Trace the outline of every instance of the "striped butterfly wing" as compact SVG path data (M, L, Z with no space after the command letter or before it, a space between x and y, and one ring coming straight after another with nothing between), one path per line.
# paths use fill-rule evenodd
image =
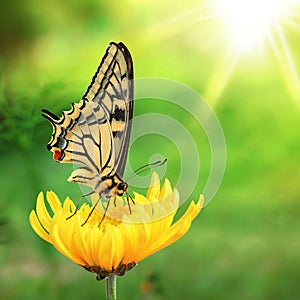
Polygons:
M123 176L127 157L130 135L132 115L133 115L133 64L131 56L126 46L122 43L117 44L112 42L101 62L96 72L88 89L83 97L91 101L98 103L108 114L115 145L116 160L115 164L117 173L119 176Z
M63 111L61 119L45 109L43 116L49 120L53 126L52 138L47 146L49 150L53 151L55 160L65 163L73 163L80 166L72 172L68 180L84 184L93 188L93 192L109 197L117 194L116 187L123 182L121 178L124 171L128 149L133 107L133 73L132 60L129 52L123 44L111 43L96 72L89 87L82 100L77 104L72 103L72 109L68 111Z

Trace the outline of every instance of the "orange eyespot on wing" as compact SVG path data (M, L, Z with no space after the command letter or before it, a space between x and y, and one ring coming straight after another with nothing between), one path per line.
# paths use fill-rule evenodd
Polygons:
M59 161L61 157L62 153L60 149L56 148L55 148L51 151L53 151L53 156L54 160Z

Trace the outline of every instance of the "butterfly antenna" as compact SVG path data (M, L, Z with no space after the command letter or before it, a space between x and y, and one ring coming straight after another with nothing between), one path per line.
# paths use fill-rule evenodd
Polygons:
M151 168L149 167L155 166L155 167L164 165L167 161L167 159L165 159L161 161L155 161L157 162L147 164L142 166L137 169L130 175L126 181L128 182L131 179L135 176L136 176L141 173L149 169Z

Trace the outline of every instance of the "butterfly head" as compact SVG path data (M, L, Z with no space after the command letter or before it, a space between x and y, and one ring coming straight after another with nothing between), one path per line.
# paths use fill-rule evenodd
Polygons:
M128 184L127 183L122 181L123 182L120 182L118 183L116 188L116 192L118 196L121 196L126 192L128 188Z

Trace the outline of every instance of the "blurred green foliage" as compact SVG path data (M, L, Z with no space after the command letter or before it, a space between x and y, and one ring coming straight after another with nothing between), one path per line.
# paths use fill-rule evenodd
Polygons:
M80 198L81 192L77 185L66 182L72 167L55 163L45 148L51 133L50 125L40 117L41 108L46 108L58 114L69 108L71 103L80 100L107 46L110 41L123 41L132 52L136 77L152 76L169 78L186 84L204 96L210 81L218 67L226 58L228 39L219 23L212 20L189 22L189 12L205 2L193 1L108 1L19 1L0 3L1 40L0 55L0 152L1 173L0 256L0 299L7 299L83 299L104 298L104 283L97 283L92 275L67 260L49 245L39 239L30 228L28 217L30 210L34 208L38 192L52 189L63 199L68 195L75 199ZM218 99L206 99L212 105L222 125L227 143L228 154L226 171L222 185L215 198L204 210L195 222L187 236L172 246L148 258L123 277L118 279L119 299L300 299L299 283L300 277L300 243L299 236L300 220L299 97L290 91L271 47L266 47L262 56L254 51L241 55ZM135 106L135 114L162 111L181 120L195 137L201 155L202 171L198 188L191 196L195 199L203 188L208 177L210 153L205 139L185 113L146 100ZM158 141L155 135L135 144L129 158L131 165L141 167L158 145L161 153L168 157L171 171L167 176L176 181L180 170L176 148L165 140ZM287 43L293 56L296 73L300 71L299 32L295 29L286 31Z

